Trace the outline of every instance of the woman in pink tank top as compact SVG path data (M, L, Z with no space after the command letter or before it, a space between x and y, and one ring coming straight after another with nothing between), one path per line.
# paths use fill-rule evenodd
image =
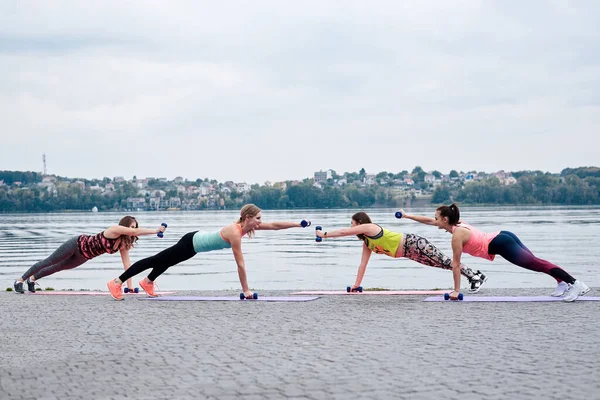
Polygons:
M75 235L65 242L49 256L45 259L36 263L18 279L14 283L15 293L24 293L23 285L26 280L29 292L35 293L35 281L60 271L76 268L91 259L106 253L113 254L119 250L125 271L131 266L129 251L137 240L137 236L154 234L165 231L165 227L161 225L158 229L139 228L136 218L129 216L125 216L120 220L118 225L112 226L95 235ZM129 289L134 290L129 280L128 285Z
M407 214L402 210L402 218L410 219L424 224L436 226L452 234L454 290L450 295L451 299L457 300L460 289L460 269L461 257L463 253L493 261L496 255L500 255L508 261L523 268L550 275L556 280L558 285L551 296L562 297L565 302L571 302L591 290L584 283L576 279L559 266L537 257L526 247L514 233L507 231L502 231L491 233L485 233L461 221L459 209L455 203L451 205L438 207L434 218Z

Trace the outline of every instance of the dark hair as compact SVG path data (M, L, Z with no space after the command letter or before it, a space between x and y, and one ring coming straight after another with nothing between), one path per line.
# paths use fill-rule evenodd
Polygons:
M352 220L353 220L359 224L365 224L372 223L371 219L370 218L367 213L363 212L357 212L352 216ZM363 235L365 234L358 234L357 236L359 239L364 241L365 236Z
M120 243L119 247L129 250L133 247L138 238L137 236L120 235ZM139 227L138 223L135 217L129 216L124 216L119 222L120 226L130 227L133 221L135 223L135 228Z
M437 208L437 211L439 211L441 217L447 217L448 219L448 223L451 225L457 225L460 220L460 214L459 209L457 205L453 203L449 206L441 206Z

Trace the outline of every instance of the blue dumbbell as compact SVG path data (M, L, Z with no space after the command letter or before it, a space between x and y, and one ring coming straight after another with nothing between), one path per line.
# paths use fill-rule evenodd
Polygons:
M395 213L395 217L399 219L402 218L403 215L402 212L398 211Z
M445 293L444 295L444 299L446 300L450 300L450 295L449 293ZM459 293L458 298L458 300L462 301L463 299L464 298L462 293Z
M132 290L131 291L128 287L124 288L124 293L139 293L139 288L137 288L137 287Z
M164 236L163 232L158 232L157 235L160 239L161 238ZM164 223L160 224L165 227L166 229L167 227L167 223L162 222Z
M244 293L242 293L244 292L240 293L240 298L241 300L245 300L246 299ZM252 299L258 299L258 295L255 291L255 293L253 293Z
M321 226L317 226L316 225L315 230L318 231L322 230L322 227ZM323 239L317 236L316 237L316 242L321 242L322 240Z
M351 291L354 292L358 292L362 293L363 291L362 285L358 287ZM352 288L349 285L347 288L347 292L350 293Z
M304 228L311 225L311 222L310 221L302 220L301 222L301 226Z

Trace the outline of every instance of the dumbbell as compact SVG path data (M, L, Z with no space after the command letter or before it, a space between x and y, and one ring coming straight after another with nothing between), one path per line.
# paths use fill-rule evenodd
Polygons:
M322 227L320 226L316 226L315 229L317 231L321 231L322 229ZM316 237L316 242L321 242L322 240L323 239L317 236Z
M304 228L311 225L311 221L302 220L301 222L301 226Z
M395 213L395 217L399 219L402 218L403 215L402 212L398 211Z
M347 288L347 292L350 293L351 291L354 292L358 292L362 293L363 292L363 288L362 286L358 286L358 287L352 290L351 286L348 286Z
M450 295L449 293L445 293L444 295L444 299L446 300L450 300ZM463 299L464 298L462 293L459 293L458 298L459 301L462 301Z
M139 293L139 288L137 288L137 287L132 290L127 287L124 288L124 293Z
M243 292L241 293L240 294L240 298L241 300L245 300L246 298ZM255 291L255 293L253 293L252 299L258 299L258 295Z
M161 238L164 236L163 232L158 232L157 235L160 239ZM164 223L160 224L165 227L166 229L167 227L167 223L162 222Z

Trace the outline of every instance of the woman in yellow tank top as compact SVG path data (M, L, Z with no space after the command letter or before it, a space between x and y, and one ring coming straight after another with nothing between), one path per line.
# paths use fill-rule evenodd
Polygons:
M356 235L363 243L362 257L355 283L351 288L353 292L361 285L371 253L384 254L394 258L404 257L425 265L452 271L451 258L447 256L425 238L419 235L393 232L373 223L366 212L358 212L352 216L351 227L328 232L317 230L315 235L324 239ZM467 278L470 284L470 292L478 292L481 286L487 279L480 271L475 272L461 263L461 274Z

